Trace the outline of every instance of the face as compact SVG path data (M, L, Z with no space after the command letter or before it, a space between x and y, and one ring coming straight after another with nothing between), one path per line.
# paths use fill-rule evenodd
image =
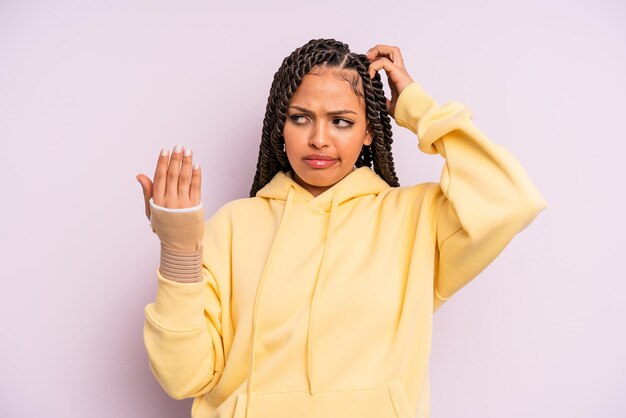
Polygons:
M294 180L316 197L353 171L363 145L370 145L373 137L368 132L364 99L356 95L349 82L341 76L342 71L347 80L358 73L353 70L340 70L332 68L316 68L305 76L290 100L283 133L288 159L294 171Z

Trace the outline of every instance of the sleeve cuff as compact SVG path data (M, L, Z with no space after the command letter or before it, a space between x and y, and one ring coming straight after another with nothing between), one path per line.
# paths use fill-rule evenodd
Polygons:
M400 94L396 103L394 118L398 125L410 129L413 133L417 134L417 123L421 116L425 113L432 107L438 107L438 105L431 96L427 94L421 84L413 82L404 89Z
M153 323L163 329L175 331L185 331L197 328L203 326L204 312L204 290L207 284L207 279L205 276L201 282L185 283L181 283L170 280L162 276L157 269L157 275L158 281L156 299L155 303L149 304L146 308L146 312Z

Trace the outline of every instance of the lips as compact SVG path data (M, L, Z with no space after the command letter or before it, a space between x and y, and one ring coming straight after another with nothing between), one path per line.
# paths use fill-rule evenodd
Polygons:
M338 160L338 159L328 155L320 154L309 154L303 158L306 164L315 169L321 169L329 167L334 165Z
M338 159L328 155L318 154L311 154L304 157L305 160L315 160L332 161Z

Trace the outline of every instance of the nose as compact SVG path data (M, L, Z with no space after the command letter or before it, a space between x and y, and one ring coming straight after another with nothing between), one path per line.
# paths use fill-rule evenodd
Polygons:
M310 133L309 140L309 145L314 148L317 149L325 148L329 146L329 142L330 140L328 131L323 123L317 122L314 126Z

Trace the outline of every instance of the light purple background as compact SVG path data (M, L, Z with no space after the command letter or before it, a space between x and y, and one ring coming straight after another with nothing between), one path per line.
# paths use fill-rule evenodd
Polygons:
M2 259L0 301L0 417L187 417L192 401L174 401L165 394L150 373L142 340L143 308L154 299L159 246L143 213L141 190L134 177L138 172L152 174L159 149L180 143L192 147L204 170L203 199L209 214L230 199L247 196L255 169L263 113L272 77L284 57L311 38L336 37L362 53L378 42L401 46L409 72L440 104L456 99L474 110L474 122L494 141L505 146L518 157L547 200L548 208L475 280L457 294L436 315L431 365L433 418L626 417L626 311L624 163L625 141L626 8L622 1L521 1L377 2L371 1L263 2L226 6L224 1L0 1L0 136L2 153L0 238ZM401 185L438 180L444 159L421 153L411 132L394 126L394 148Z

